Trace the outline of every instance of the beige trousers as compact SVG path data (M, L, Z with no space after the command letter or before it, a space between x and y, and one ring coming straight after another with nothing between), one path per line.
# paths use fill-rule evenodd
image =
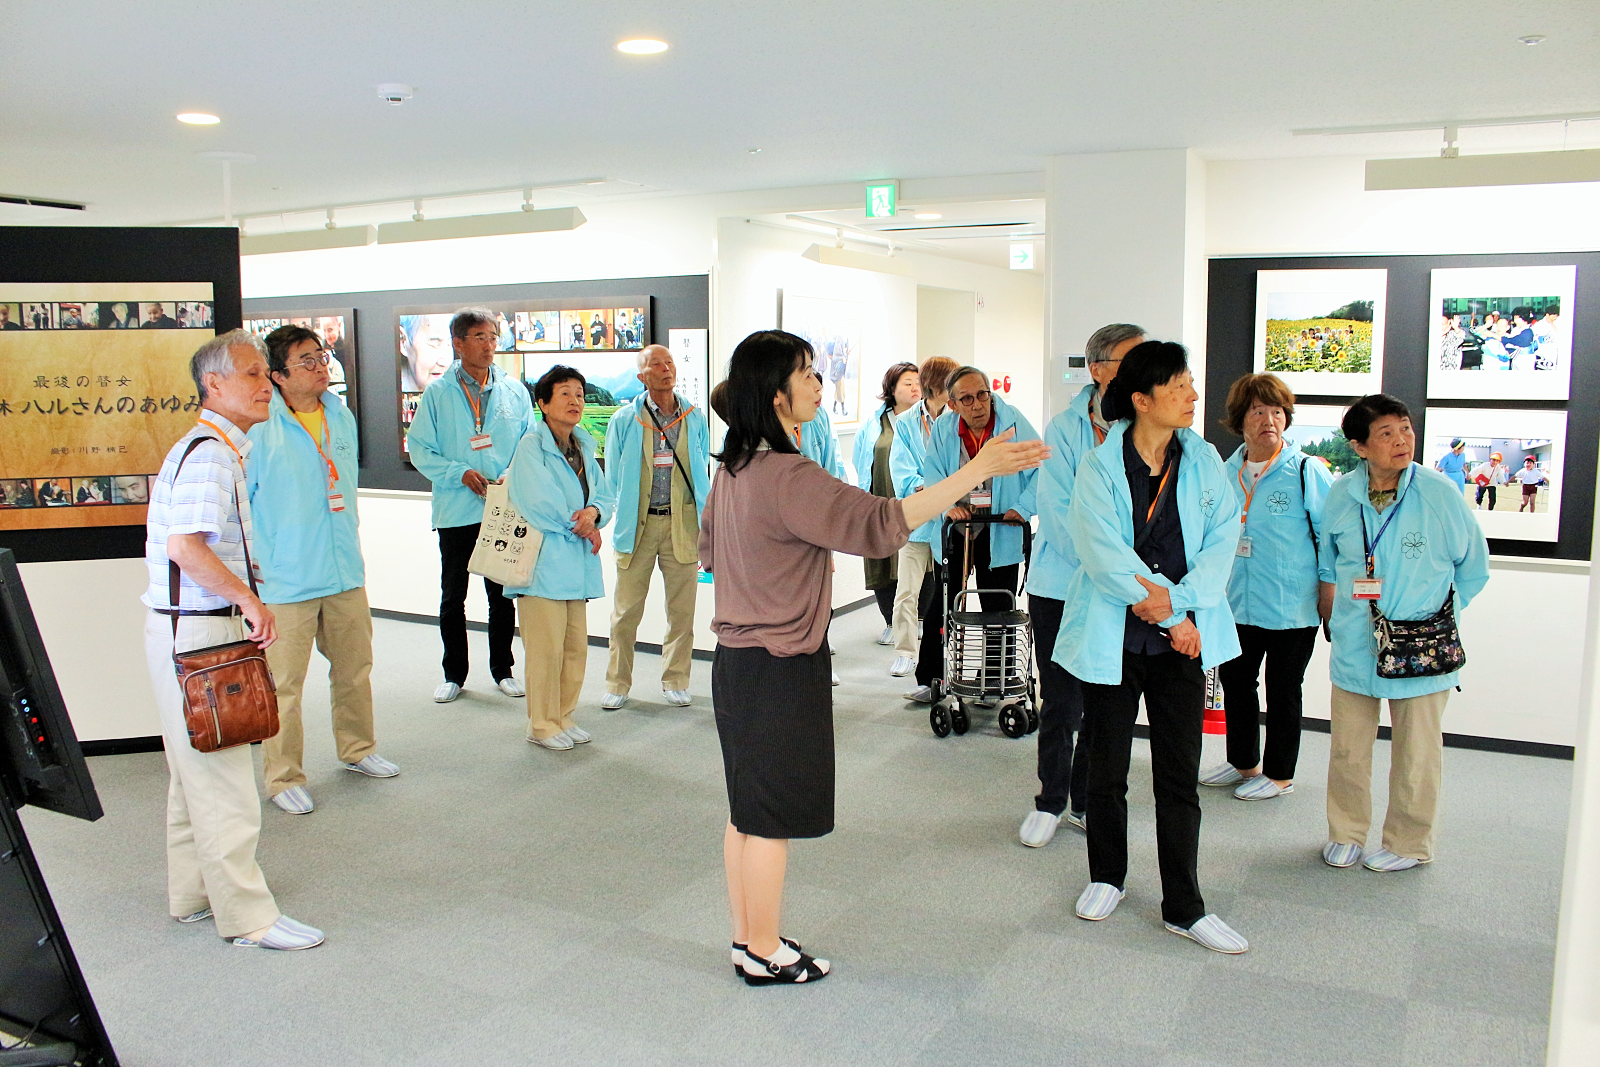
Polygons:
M631 687L638 625L642 617L653 569L660 567L666 598L667 630L663 644L661 682L663 690L687 690L689 685L698 578L698 563L680 563L673 551L672 516L646 515L644 525L638 529L634 548L628 567L617 569L613 611L610 622L610 652L606 681L607 693L627 695Z
M247 631L240 617L197 616L180 618L176 645L173 638L170 617L149 611L144 629L147 662L158 708L170 778L166 815L169 913L178 917L211 907L219 936L242 936L273 924L281 915L255 857L260 827L260 806L250 745L242 745L208 754L191 747L172 658L174 648L186 651L242 639Z
M278 639L266 652L277 690L281 732L263 743L265 789L270 797L307 782L303 762L302 694L313 643L329 663L332 719L339 761L354 764L376 750L370 677L373 661L371 616L364 587L333 595L294 603L268 605L277 620Z
M577 704L587 666L587 643L586 600L561 601L531 596L519 596L517 600L519 626L523 640L529 736L543 740L551 737L574 725L572 714Z
M914 660L919 656L921 628L917 625L918 599L925 576L932 568L931 546L925 543L909 542L898 551L898 578L893 607L893 638L897 656L907 656Z
M1433 832L1442 778L1442 716L1450 694L1449 689L1418 697L1389 700L1392 729L1389 802L1382 835L1382 847L1399 856L1431 861ZM1372 749L1378 732L1380 699L1331 687L1331 747L1329 763L1327 808L1330 842L1366 846L1372 815L1371 790Z

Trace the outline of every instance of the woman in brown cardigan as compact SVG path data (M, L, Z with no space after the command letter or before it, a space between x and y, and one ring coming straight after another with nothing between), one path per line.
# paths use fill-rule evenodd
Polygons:
M834 764L830 672L825 639L830 612L833 551L883 559L897 552L914 528L943 513L986 479L1037 466L1049 452L1042 442L1012 443L1008 434L994 439L954 475L903 500L873 496L836 478L799 453L787 428L813 419L821 402L821 386L812 373L813 349L802 337L780 331L762 331L745 338L732 354L724 397L728 432L701 523L700 559L714 575L716 655L713 671L713 696L730 806L724 854L733 924L734 970L749 984L802 983L826 977L830 966L778 935L788 839L826 836L834 826Z

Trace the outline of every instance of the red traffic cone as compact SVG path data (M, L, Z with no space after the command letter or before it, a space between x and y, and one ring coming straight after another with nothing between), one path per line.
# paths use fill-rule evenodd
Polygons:
M1224 694L1216 670L1207 671L1207 679L1204 708L1203 733L1208 734L1221 735L1226 733L1226 713L1224 705Z

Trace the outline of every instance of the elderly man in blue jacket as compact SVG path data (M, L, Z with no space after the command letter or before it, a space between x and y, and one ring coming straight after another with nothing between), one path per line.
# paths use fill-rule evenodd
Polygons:
M667 631L663 642L661 685L669 705L690 705L689 685L698 579L699 516L709 491L709 424L702 410L673 392L678 372L669 348L653 343L638 352L638 376L646 391L614 413L606 430L607 473L618 500L613 537L617 569L610 629L610 651L603 708L615 711L623 706L631 689L636 637L653 570L660 568L666 597Z
M465 601L469 584L468 566L482 520L487 484L502 479L518 446L535 421L527 388L493 364L501 333L496 313L480 306L457 310L449 326L457 360L445 373L432 381L423 393L408 438L410 461L432 484L432 524L438 534L441 556L440 632L444 650L442 661L444 679L434 692L435 702L455 701L465 684L469 669ZM515 609L500 585L484 578L488 607L490 670L497 687L510 698L524 698L525 689L512 674Z
M268 419L248 431L253 447L245 478L261 574L261 596L278 620L279 639L265 653L277 687L280 731L263 743L264 780L275 806L294 815L314 810L303 766L302 693L313 641L329 662L333 726L339 759L346 769L374 778L394 777L400 768L376 753L370 674L373 662L371 618L366 594L357 515L358 450L355 420L340 397L329 390L328 356L316 335L306 327L291 325L274 330L266 339L270 375L275 386Z
M976 366L964 366L951 373L948 389L950 407L932 426L922 465L923 485L938 483L965 465L990 438L1012 433L1015 441L1039 440L1039 436L1024 415L991 392L988 375ZM960 559L944 560L942 538L935 535L932 545L936 586L941 581L945 567L956 567L949 583L952 594L964 586L967 576L975 572L977 589L1016 591L1023 552L1023 533L1016 525L967 527L967 545L956 549ZM945 514L947 520L965 520L976 514L998 514L1019 525L1035 517L1035 469L986 481ZM940 698L934 687L943 674L942 632L946 608L942 595L936 595L925 617L916 677L920 688L905 695L908 700L929 704ZM985 612L1011 608L1011 599L986 593L979 598Z

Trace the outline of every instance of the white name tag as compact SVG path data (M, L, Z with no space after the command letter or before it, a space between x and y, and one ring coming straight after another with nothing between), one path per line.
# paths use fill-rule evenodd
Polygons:
M1237 544L1236 551L1236 556L1248 558L1252 556L1252 542L1250 536L1241 536Z
M1358 578L1353 581L1353 588L1352 595L1354 599L1367 600L1375 600L1381 597L1383 579L1379 578Z
M470 447L474 450L482 450L491 448L493 444L493 440L490 435L481 433L473 436L469 439Z
M653 465L658 468L671 467L674 465L674 458L672 452L656 452L653 456Z
M339 493L328 493L328 503L330 511L335 513L345 511L345 500L343 494Z
M976 489L970 495L969 499L972 506L987 508L992 506L992 491L987 489Z

